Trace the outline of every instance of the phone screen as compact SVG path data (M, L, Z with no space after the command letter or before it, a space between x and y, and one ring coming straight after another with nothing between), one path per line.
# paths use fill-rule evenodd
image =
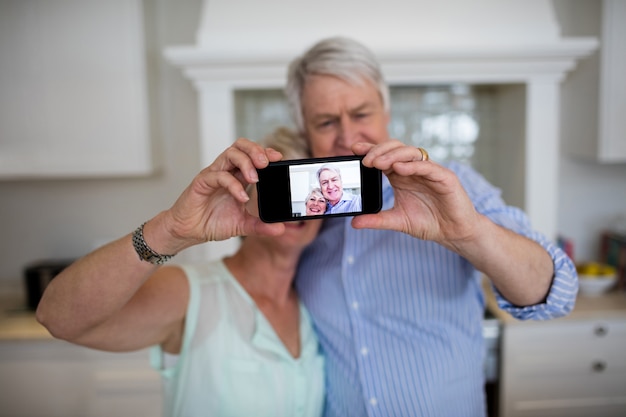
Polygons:
M260 218L266 222L280 222L339 216L352 216L380 211L382 204L382 175L380 170L363 166L361 156L341 156L343 157L320 158L281 161L269 164L265 169L258 170L259 180L257 184L259 211Z

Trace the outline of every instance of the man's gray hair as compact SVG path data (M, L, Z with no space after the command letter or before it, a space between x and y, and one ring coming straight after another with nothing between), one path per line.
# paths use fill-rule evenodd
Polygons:
M321 173L324 171L330 171L336 173L339 177L341 180L341 173L339 169L331 164L324 164L319 168L317 172L317 178L319 183Z
M385 110L389 112L389 89L385 81L379 64L374 54L365 46L354 40L342 37L332 37L318 42L301 56L294 59L289 65L285 92L288 104L295 124L300 133L304 133L303 109L301 99L304 86L308 78L312 75L327 75L334 76L352 84L361 84L365 81L370 81L377 87Z

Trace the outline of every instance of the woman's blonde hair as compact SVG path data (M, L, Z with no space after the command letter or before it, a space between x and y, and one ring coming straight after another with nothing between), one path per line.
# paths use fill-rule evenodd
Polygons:
M322 197L325 201L326 199L323 195L322 191L321 190L319 187L314 187L316 188L312 188L305 198L305 202L309 200L312 197L310 196L316 195Z
M284 160L309 158L311 154L307 141L304 137L291 129L282 126L277 128L258 142L263 146L271 148L281 153ZM254 188L253 183L246 187L246 191L249 196Z
M310 157L310 150L306 139L301 135L291 129L284 127L279 127L260 141L263 146L271 148L279 152L283 155L283 159L301 159Z

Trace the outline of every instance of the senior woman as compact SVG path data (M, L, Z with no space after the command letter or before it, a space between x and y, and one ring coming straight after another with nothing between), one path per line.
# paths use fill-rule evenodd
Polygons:
M316 187L311 190L307 196L305 200L306 214L308 216L320 215L325 214L327 205L327 201L324 197L320 188Z
M301 252L317 235L322 220L313 220L270 225L260 222L256 208L256 188L249 185L257 181L256 168L262 168L284 156L290 159L308 157L305 143L295 141L287 130L280 130L266 142L274 151L242 138L221 154L212 165L200 172L171 208L158 214L135 231L81 258L57 276L47 288L37 310L37 318L54 336L77 344L108 351L130 351L153 346L154 366L161 372L164 384L164 416L321 416L324 394L323 359L307 312L299 300L292 283ZM158 266L180 250L210 240L221 240L238 235L247 235L236 253L221 260L186 266Z

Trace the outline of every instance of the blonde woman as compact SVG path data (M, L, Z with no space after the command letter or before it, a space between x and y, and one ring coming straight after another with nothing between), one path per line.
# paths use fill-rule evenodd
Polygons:
M257 215L255 186L256 170L283 157L291 159L308 156L304 143L282 128L267 140L268 149L241 138L198 175L171 208L160 213L135 231L77 261L56 277L47 289L37 310L37 318L56 337L93 348L111 351L130 351L152 346L153 364L164 377L164 416L320 416L323 408L324 388L323 359L307 312L300 302L292 284L300 254L318 233L322 220L269 225L261 222ZM211 240L220 240L238 235L247 235L236 253L224 259L197 265L159 266L171 256L188 247Z
M321 215L326 213L327 207L327 201L324 197L320 188L313 188L309 193L305 199L306 215L308 216Z

